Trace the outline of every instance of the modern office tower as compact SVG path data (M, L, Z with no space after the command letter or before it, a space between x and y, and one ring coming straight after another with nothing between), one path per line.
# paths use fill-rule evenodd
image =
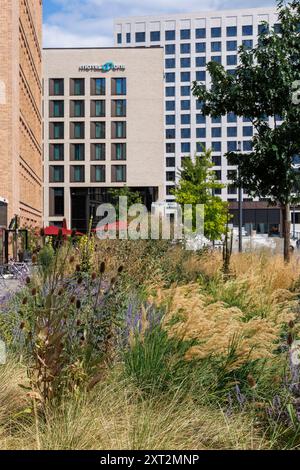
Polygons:
M7 227L13 217L17 215L21 226L33 227L40 226L42 222L42 151L41 136L42 132L41 101L42 90L41 69L42 0L6 0L1 2L0 17L0 181L0 226Z
M97 49L45 49L43 53L44 109L44 196L45 224L61 226L65 217L69 227L75 227L81 231L86 231L91 217L97 223L97 208L102 203L109 202L111 198L110 189L126 187L139 192L150 209L152 202L163 199L164 169L162 156L164 151L164 112L163 108L164 88L163 48L147 49L99 48Z
M202 151L203 146L212 149L214 168L219 180L228 186L219 193L223 199L230 201L236 224L237 222L237 188L230 183L236 168L228 165L225 155L227 151L236 151L240 142L242 151L246 153L251 150L251 139L253 135L253 127L247 119L238 118L233 114L213 119L201 115L201 104L192 94L191 89L194 81L209 84L210 78L206 70L207 61L215 61L222 64L230 73L234 73L238 60L237 53L239 46L252 47L257 41L258 32L266 27L265 22L272 26L277 24L277 15L275 9L259 8L257 9L201 12L194 14L182 14L158 16L122 18L116 19L114 29L115 44L121 47L149 47L164 46L164 56L165 87L164 94L165 119L164 128L165 135L164 164L165 192L164 197L167 202L173 202L172 190L177 176L177 169L181 167L182 158ZM244 223L263 233L277 232L280 224L279 209L268 209L266 202L252 203L247 200L247 195L244 195Z

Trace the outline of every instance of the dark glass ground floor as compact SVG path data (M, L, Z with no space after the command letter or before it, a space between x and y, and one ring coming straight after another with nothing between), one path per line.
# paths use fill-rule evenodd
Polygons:
M281 212L280 207L270 207L264 202L243 202L243 226L247 234L250 235L254 231L258 234L263 234L271 236L281 236L282 225ZM239 212L237 203L230 203L230 212L233 217L231 221L234 227L238 227L239 223Z

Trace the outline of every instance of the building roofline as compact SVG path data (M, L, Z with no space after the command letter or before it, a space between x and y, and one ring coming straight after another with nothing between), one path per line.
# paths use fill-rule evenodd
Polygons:
M137 46L125 47L115 47L111 46L113 47L61 47L49 48L45 47L41 50L45 51L52 50L58 51L63 50L133 50L135 51L140 49L143 50L148 50L163 49L163 46L152 46L154 47L141 46L135 47Z

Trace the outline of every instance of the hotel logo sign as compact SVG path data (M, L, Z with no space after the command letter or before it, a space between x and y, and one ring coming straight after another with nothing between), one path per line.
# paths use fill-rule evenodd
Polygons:
M82 65L79 67L79 71L86 72L101 72L106 73L110 71L124 71L125 69L125 65L117 65L112 62L108 62L102 65Z

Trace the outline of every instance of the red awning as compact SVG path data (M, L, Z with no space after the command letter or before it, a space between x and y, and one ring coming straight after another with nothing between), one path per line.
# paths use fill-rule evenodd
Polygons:
M45 236L58 236L60 231L61 231L62 235L65 236L71 236L72 232L72 230L67 229L54 226L49 226L44 229ZM76 235L80 236L84 234L81 234L80 232L76 232Z

